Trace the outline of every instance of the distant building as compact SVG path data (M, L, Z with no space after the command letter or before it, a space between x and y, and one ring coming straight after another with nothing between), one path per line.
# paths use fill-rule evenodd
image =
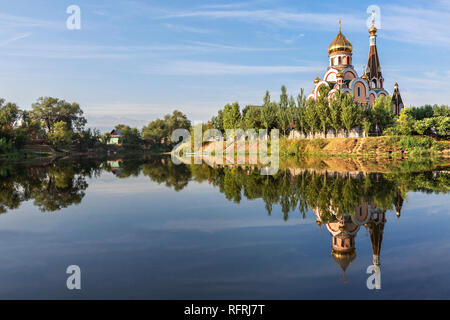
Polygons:
M107 144L114 145L121 145L120 140L121 134L120 130L113 129L110 134L110 138Z
M352 52L353 48L351 42L341 33L341 21L339 21L339 33L331 43L328 48L329 58L329 66L322 80L318 76L314 81L314 88L308 98L316 99L320 96L319 88L323 86L330 89L328 97L332 97L337 91L353 94L355 101L372 105L377 97L390 95L384 88L384 80L376 45L377 29L374 24L374 16L372 19L372 25L369 31L370 46L367 66L364 71L363 75L359 77L357 72L352 65ZM393 108L397 116L400 112L401 108L398 104L398 99L400 96L398 89L398 84L394 92L397 100L393 100ZM403 105L400 98L401 107Z

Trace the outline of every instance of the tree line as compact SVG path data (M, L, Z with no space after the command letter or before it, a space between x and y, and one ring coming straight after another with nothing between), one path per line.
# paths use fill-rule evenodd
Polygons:
M86 128L87 121L79 104L61 99L52 97L40 97L32 106L31 110L23 110L18 107L16 103L6 102L5 99L0 99L0 152L6 153L22 149L27 143L48 143L57 148L62 148L69 147L81 151L93 147L99 140L100 136L100 132L94 129Z
M293 95L288 95L286 87L282 86L279 101L273 101L269 92L267 90L261 106L249 105L241 110L238 102L225 105L208 123L209 126L225 133L227 129L278 129L285 136L290 130L294 129L304 134L314 136L317 132L326 135L331 131L336 134L343 129L346 133L355 128L363 131L366 136L370 134L376 135L397 133L402 134L410 134L414 133L423 135L436 134L442 136L448 136L450 131L450 119L449 115L450 109L448 105L404 108L400 116L396 116L393 110L391 96L381 96L376 98L373 105L355 102L352 94L343 94L338 91L333 94L330 99L328 96L330 89L322 86L319 90L320 96L316 99L306 99L303 88L295 99ZM402 129L411 125L412 120L417 120L412 131Z

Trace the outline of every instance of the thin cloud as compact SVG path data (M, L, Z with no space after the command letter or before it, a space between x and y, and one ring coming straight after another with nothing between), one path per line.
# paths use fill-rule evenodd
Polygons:
M213 33L214 31L210 29L206 29L193 27L181 25L177 25L166 23L162 25L168 29L178 32L189 33L208 34Z
M28 28L30 27L34 28L39 27L54 27L58 25L55 22L44 20L32 18L13 15L4 13L0 13L0 28L15 28L24 27Z
M16 36L12 38L2 42L0 42L0 47L2 47L19 40L27 38L32 35L30 34L32 33L25 33Z
M147 70L147 73L155 74L174 75L256 75L279 74L292 74L310 72L314 71L316 67L306 66L261 66L243 65L229 64L214 62L192 61L176 61L174 62L170 62L164 65L160 65L152 67Z
M366 23L367 17L364 12L352 13L326 13L294 12L275 9L237 10L217 9L219 10L197 10L173 13L160 17L162 19L194 18L217 19L229 19L255 23L259 22L273 24L281 27L292 28L319 28L325 30L332 30L336 28L336 22L339 18L343 20L343 29L355 32L366 32ZM438 9L428 9L421 7L392 6L381 6L381 17L383 37L397 41L419 44L446 46L450 46L450 35L446 26L450 20L450 7L442 7Z

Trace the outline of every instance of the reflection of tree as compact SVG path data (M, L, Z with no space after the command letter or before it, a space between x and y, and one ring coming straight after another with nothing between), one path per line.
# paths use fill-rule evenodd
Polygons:
M22 201L32 200L43 211L55 211L81 202L88 186L85 178L100 174L101 170L112 172L119 178L125 178L142 174L153 181L178 191L186 187L190 181L207 182L218 189L228 200L238 203L245 197L250 200L262 199L269 216L276 205L280 205L285 221L293 212L298 212L304 218L309 207L320 209L322 222L326 223L334 221L341 216L354 215L354 208L361 203L377 203L378 208L385 211L400 207L408 191L447 193L450 189L450 175L446 172L413 172L403 171L387 174L360 174L325 172L320 173L312 170L281 170L274 176L262 176L258 168L239 166L211 167L205 164L199 165L176 165L167 157L138 157L100 163L94 160L84 159L58 161L40 166L28 167L23 165L7 166L2 164L0 172L0 213L17 208Z
M74 204L81 203L88 185L85 178L95 175L99 175L99 162L87 159L78 159L71 161L63 160L39 166L27 166L21 165L11 166L10 170L2 171L0 177L0 184L2 187L0 191L0 213L17 208L22 201L34 200L34 204L42 211L56 211Z
M143 174L159 184L164 183L166 187L173 188L176 192L185 188L188 184L190 176L190 171L186 166L182 165L174 165L171 161L165 162L159 161L157 162L147 162L143 165L142 170Z
M42 211L56 211L74 204L79 204L85 195L85 191L88 186L85 176L81 175L77 175L73 167L66 166L68 167L58 167L50 168L47 175L41 182L41 184L32 189L31 196L34 200L34 204Z

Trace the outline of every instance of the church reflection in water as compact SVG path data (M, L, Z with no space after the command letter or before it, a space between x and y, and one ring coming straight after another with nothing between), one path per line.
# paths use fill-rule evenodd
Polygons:
M328 211L333 215L332 221L324 222L321 216L321 211L317 206L313 211L316 216L316 224L320 227L324 224L332 237L331 244L331 255L342 270L343 274L343 281L346 282L345 276L345 272L349 266L356 258L355 239L362 226L367 230L370 235L370 239L373 255L373 268L374 272L381 272L381 263L380 256L384 229L386 222L386 210L379 209L374 201L370 203L360 203L357 207L356 205L354 214L339 215L331 206ZM395 200L395 214L398 220L400 218L403 201L402 195L398 191Z

